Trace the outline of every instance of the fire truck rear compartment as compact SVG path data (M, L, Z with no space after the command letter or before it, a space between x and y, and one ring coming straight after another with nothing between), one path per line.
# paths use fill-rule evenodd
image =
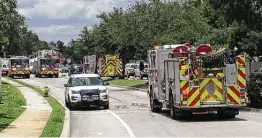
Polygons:
M187 51L188 47L180 45L163 46L158 49L150 50L148 52L149 68L149 93L150 101L154 101L155 104L150 104L153 112L158 110L159 106L162 106L159 108L166 108L170 109L171 117L175 119L179 116L183 116L187 114L201 114L216 113L219 115L217 116L234 118L239 112L239 108L246 106L246 97L245 62L246 62L245 55L235 55L231 50L225 49L218 51L213 51L209 45L204 44L197 47L195 51ZM204 49L204 55L201 49Z

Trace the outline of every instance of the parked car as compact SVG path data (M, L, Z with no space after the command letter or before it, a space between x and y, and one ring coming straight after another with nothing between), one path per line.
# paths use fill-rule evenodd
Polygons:
M75 65L71 65L68 69L68 76L70 76L72 74L82 74L83 72L83 66L79 64L73 64Z
M2 67L2 76L7 76L9 71L9 67L8 69L7 65L3 64Z
M60 64L59 67L59 71L62 73L67 73L68 71L68 67L62 64Z
M135 69L138 68L139 64L135 63L127 63L125 66L125 77L126 75L128 79L130 76L135 76Z
M95 74L72 74L69 79L67 83L68 84L63 85L65 86L65 99L66 105L69 109L73 109L75 107L88 107L92 105L101 106L105 109L109 109L109 93L107 88L106 85L108 85L108 82L104 82L100 76L101 75Z
M135 77L138 77L142 80L145 76L148 80L148 64L145 63L144 66L144 70L140 70L140 68L139 67L135 69Z

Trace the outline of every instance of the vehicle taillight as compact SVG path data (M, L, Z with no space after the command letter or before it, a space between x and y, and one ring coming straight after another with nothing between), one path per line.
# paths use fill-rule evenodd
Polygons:
M13 71L17 69L16 68L12 68Z
M42 68L41 70L46 70L46 68Z
M58 68L54 68L54 70L58 70Z
M25 70L29 70L28 66L27 68L26 66Z
M182 94L183 96L182 101L181 101L183 105L187 105L188 95L187 91L186 90L182 90Z

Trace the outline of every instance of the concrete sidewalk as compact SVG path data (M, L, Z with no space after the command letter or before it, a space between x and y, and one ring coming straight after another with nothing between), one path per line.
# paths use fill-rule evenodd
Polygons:
M52 111L52 109L48 102L38 93L33 90L29 88L12 81L2 78L2 80L15 86L19 88L21 92L24 96L26 100L26 110L14 121L10 124L7 128L0 132L0 137L11 137L9 136L16 137L39 137L42 133L47 123Z

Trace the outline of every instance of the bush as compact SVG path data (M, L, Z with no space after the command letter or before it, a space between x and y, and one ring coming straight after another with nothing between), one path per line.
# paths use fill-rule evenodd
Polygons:
M248 97L250 101L250 105L253 107L258 107L262 108L262 73L252 73L250 76L250 80L247 84L247 89Z

